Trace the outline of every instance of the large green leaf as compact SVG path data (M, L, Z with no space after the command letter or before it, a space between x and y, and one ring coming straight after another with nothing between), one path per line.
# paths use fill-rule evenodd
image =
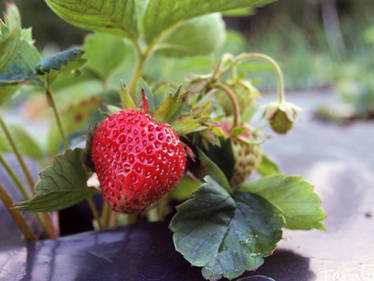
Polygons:
M78 48L70 48L72 49L65 50L53 55L48 57L40 62L35 67L36 72L41 76L45 76L49 83L52 83L55 78L60 74L70 72L79 68L87 61L82 58L84 51Z
M93 96L92 98L88 99L81 100L80 102L70 105L64 110L60 114L61 120L63 128L67 135L73 133L86 127L89 120L92 114L102 103L102 99L98 97ZM59 151L59 147L62 142L62 140L56 121L51 126L48 135L47 144L48 154L53 155Z
M277 174L279 175L268 176L255 181L242 184L237 189L255 194L256 194L268 200L276 207L280 210L286 221L286 227L290 229L301 230L309 230L314 228L320 230L324 230L325 228L322 222L327 217L321 207L321 201L318 195L314 191L312 185L298 176L286 176L282 174Z
M219 48L225 42L225 25L220 14L216 13L215 14L207 15L192 19L188 21L174 30L163 40L158 44L158 54L166 56L177 56L175 57L206 55L210 54Z
M227 11L239 8L247 8L265 5L275 0L203 0L205 1L197 0L150 0L143 18L143 27L146 41L150 43L157 38L162 37L161 34L164 34L181 24L192 18L212 13ZM202 34L206 32L201 29Z
M87 61L85 67L99 75L102 80L105 80L109 78L111 74L116 71L131 50L131 47L125 43L124 39L119 36L114 35L105 33L96 33L90 35L86 37L84 45L82 49L85 51L84 57Z
M40 175L40 179L35 188L35 195L31 200L19 203L16 204L16 209L24 211L43 212L49 212L61 210L67 208L100 192L95 189L87 186L87 181L89 177L89 173L84 168L82 160L82 149L76 149L74 150L68 150L62 155L58 155L51 166L49 166L42 171Z
M135 38L138 36L137 17L135 0L46 0L47 3L52 10L63 19L71 24L88 30L111 33L124 36L130 38Z
M206 177L206 183L202 185L192 198L181 205L177 209L177 213L172 220L170 227L174 233L173 240L176 248L192 265L203 267L202 272L205 278L211 280L217 280L223 277L230 278L235 278L241 275L245 270L252 270L260 266L263 262L264 257L268 256L276 247L277 242L281 239L282 235L281 229L284 223L280 214L271 204L261 197L238 191L233 197L222 187L210 177Z

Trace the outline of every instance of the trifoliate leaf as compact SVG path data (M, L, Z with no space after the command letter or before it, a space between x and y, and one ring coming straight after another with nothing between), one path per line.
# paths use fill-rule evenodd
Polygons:
M244 271L258 268L263 262L265 257L269 255L275 248L282 235L281 229L284 223L279 211L263 198L243 192L237 192L232 196L221 186L210 177L206 177L206 182L197 190L192 199L188 200L177 208L177 213L171 221L170 227L174 234L173 239L175 247L192 265L202 267L202 273L205 278L211 280L217 280L223 277L232 279L241 275Z
M203 1L197 0L150 0L143 18L143 29L145 37L147 43L150 43L169 31L190 19L200 16L217 12L222 12L240 8L247 8L265 5L274 1L272 0L207 0Z
M136 0L98 0L94 1L90 0L45 0L48 5L56 14L69 23L84 29L115 34L134 39L138 36L136 5Z
M34 197L29 201L22 202L16 204L16 209L24 211L41 212L49 212L61 210L69 207L99 193L96 189L87 186L87 181L89 177L89 173L84 168L82 160L82 149L77 149L73 150L68 150L63 154L56 157L52 165L47 167L41 172L39 182L36 184Z
M286 221L286 228L298 230L309 230L314 228L320 230L324 230L325 228L322 222L327 217L321 207L321 201L318 195L314 191L312 185L298 176L286 176L282 174L269 176L250 182L244 183L237 188L240 190L259 195L267 200L280 210Z

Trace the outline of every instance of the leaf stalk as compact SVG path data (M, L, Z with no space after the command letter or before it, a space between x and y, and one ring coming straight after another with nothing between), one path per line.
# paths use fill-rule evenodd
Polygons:
M9 213L13 218L20 230L23 234L26 241L28 242L32 242L36 240L36 239L33 233L23 217L20 213L20 212L14 209L13 210L14 203L9 195L4 188L0 184L0 199L3 203Z

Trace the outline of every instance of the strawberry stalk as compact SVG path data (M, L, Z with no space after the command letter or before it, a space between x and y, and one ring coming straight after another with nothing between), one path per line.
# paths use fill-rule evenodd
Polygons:
M11 167L4 157L0 153L0 162L5 169L16 185L21 194L24 198L26 200L32 199L31 198L31 197L27 191L26 188L20 179L15 172Z
M34 235L30 228L19 211L13 209L14 203L11 198L3 187L3 186L0 185L0 199L3 203L9 213L13 218L20 230L23 234L26 241L28 242L32 242L36 240Z
M249 59L261 59L266 61L271 64L276 72L278 80L278 85L279 103L281 103L285 102L284 80L284 77L281 69L277 62L272 58L271 57L264 54L258 53L249 53L247 54L243 54L237 57L235 61L235 64Z
M102 222L101 222L100 218L99 213L94 202L92 198L88 198L87 201L94 217L98 224L100 230L104 229L103 228Z
M0 115L0 125L3 130L6 137L18 161L20 165L28 183L30 187L31 192L33 193L34 191L34 182L30 172L26 165L24 160L13 138L10 133L10 132L5 123L2 117Z
M112 214L110 218L110 227L116 227L118 224L118 213L114 212L112 212Z
M25 200L29 200L32 198L31 197L28 193L24 185L21 180L2 155L1 153L0 155L0 162L7 172L9 176L10 176L14 183L17 187L20 193L21 193ZM42 228L44 232L48 233L52 238L53 236L48 230L45 223L42 220L39 213L35 213L35 215L36 219Z
M69 144L66 137L62 124L53 96L49 88L48 87L46 92L48 104L52 107L55 117L58 128L62 139L66 150L70 149L69 148Z
M35 184L30 172L25 163L24 159L21 154L10 132L1 116L0 117L0 125L3 130L8 141L18 161L25 176L29 186L32 193L34 193L34 188ZM49 236L52 238L56 237L56 236L50 216L48 214L42 213L43 220L45 224L41 223L40 216L38 221L44 230L48 230ZM19 188L21 193L26 200L25 194L29 197L29 195L21 182L15 185ZM16 179L17 177L11 175L12 179Z
M229 87L222 83L218 83L217 86L217 87L221 89L227 94L230 99L231 103L232 102L234 113L234 117L233 128L235 128L239 126L241 122L240 117L240 111L238 103L235 95L231 89Z
M101 216L101 222L104 229L108 228L109 226L111 214L111 210L109 205L105 202L104 203L104 204Z

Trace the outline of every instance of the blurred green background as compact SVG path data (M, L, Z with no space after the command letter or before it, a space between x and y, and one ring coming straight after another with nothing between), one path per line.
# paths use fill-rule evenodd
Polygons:
M332 68L338 63L345 61L355 61L365 64L372 51L371 46L365 41L363 33L368 26L373 23L372 16L374 12L374 0L281 0L256 11L249 17L225 18L229 28L241 31L247 41L246 50L266 53L278 60L283 67L286 77L287 89L303 89L328 86L339 74ZM67 24L56 16L52 12L42 0L14 0L22 14L24 26L32 26L38 47L42 48L49 44L55 44L63 49L76 44L82 44L86 32ZM0 8L4 11L6 0L0 0Z
M345 101L354 104L356 111L368 112L368 102L374 108L374 82L372 78L372 69L374 69L373 50L374 30L369 27L374 24L372 17L374 13L374 0L282 0L252 12L251 16L239 17L226 17L225 20L229 29L241 33L229 33L227 42L221 53L226 50L237 54L244 51L265 53L276 59L282 67L286 78L286 89L291 90L298 90L322 88L333 86ZM41 50L47 46L58 49L63 49L75 45L81 45L87 32L74 27L58 18L47 6L42 0L14 0L21 12L23 20L23 27L32 26L37 47ZM262 90L274 90L276 86L276 81L271 71L264 71L255 75L263 82L256 85ZM0 9L4 11L6 0L0 0ZM181 67L187 67L182 62ZM159 61L155 60L154 65ZM152 69L147 72L152 73ZM153 71L157 75L158 71Z

